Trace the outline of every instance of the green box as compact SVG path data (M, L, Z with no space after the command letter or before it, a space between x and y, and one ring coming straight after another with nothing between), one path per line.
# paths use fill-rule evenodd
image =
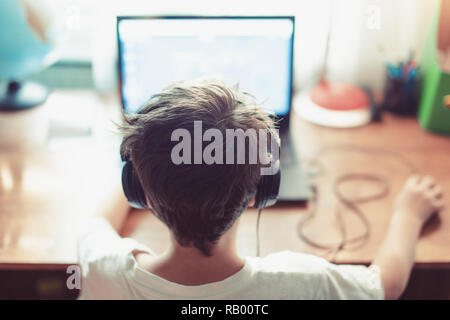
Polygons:
M450 19L450 10L443 12L445 8L449 9L449 6L443 5L446 0L442 0L433 19L430 31L427 37L420 65L424 75L422 96L419 107L418 119L422 127L429 131L442 134L450 134L450 109L444 103L444 98L450 95L450 74L442 70L439 64L437 55L438 49L438 45L437 41L439 32L445 32L439 26L444 24L439 22L445 18Z

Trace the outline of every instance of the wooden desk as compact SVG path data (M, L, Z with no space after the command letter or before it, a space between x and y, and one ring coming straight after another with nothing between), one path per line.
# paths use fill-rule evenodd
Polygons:
M82 215L90 215L106 199L102 198L117 173L116 150L109 139L111 126L109 118L104 116L110 110L118 110L118 99L101 100L92 92L75 92L54 94L48 103L50 109L66 110L69 114L83 118L90 117L95 125L92 137L78 143L62 142L67 146L58 151L44 150L32 153L13 153L0 150L0 270L35 269L55 269L64 270L70 264L76 263L76 249L73 228ZM442 213L439 221L435 220L425 231L419 243L417 258L418 268L450 268L450 137L442 137L422 130L415 119L404 119L386 115L383 122L354 129L335 129L319 127L306 122L293 115L293 136L303 158L310 158L323 146L349 145L366 146L394 150L404 155L422 172L436 176L445 189L447 208ZM336 202L330 191L331 182L336 175L347 171L376 172L391 178L392 190L387 198L362 206L372 226L372 231L368 242L360 248L342 251L334 258L337 263L370 263L384 236L392 210L392 204L396 194L409 174L408 170L394 159L349 153L335 153L322 158L326 172L318 182L320 195L318 215L305 230L308 235L321 242L336 242L339 238L335 221L334 210ZM324 254L302 242L297 235L297 224L307 215L304 207L292 205L278 205L263 211L260 230L262 255L281 250L289 250L319 254ZM123 230L124 236L132 236L153 248L157 252L162 252L168 245L168 230L150 214L134 211L130 216ZM255 210L249 210L241 217L238 233L239 252L244 255L255 255ZM349 214L345 216L349 234L361 232L360 223ZM356 193L366 192L364 187L353 185L349 191Z
M382 123L374 123L364 127L351 129L335 129L322 127L311 124L294 115L292 121L293 137L302 157L306 159L313 157L321 148L345 145L360 146L394 151L407 158L420 172L433 175L444 188L446 196L446 208L440 215L439 219L433 219L425 229L418 245L416 268L450 268L450 137L434 135L423 130L415 119L395 117L386 114ZM319 190L318 212L316 216L303 230L311 238L322 243L333 244L340 240L335 214L336 200L333 195L331 185L333 180L340 174L349 172L374 173L386 176L391 181L391 191L387 197L361 206L371 224L371 236L365 244L357 248L341 251L335 256L325 256L338 263L369 264L372 260L384 237L391 215L395 197L410 173L409 168L394 156L374 156L353 152L330 152L320 160L324 166L324 171L317 183ZM281 204L263 211L260 225L261 247L261 255L282 250L289 250L324 255L324 251L310 247L299 239L297 231L299 223L307 215L307 208L301 206ZM124 231L125 235L134 237L153 248L157 252L162 252L167 246L169 236L165 226L151 215L136 211L131 214ZM255 255L256 223L256 210L249 209L241 216L237 244L241 255ZM350 214L343 214L349 237L360 234L363 230L361 222ZM356 183L347 186L349 194L361 195L372 190L361 184Z
M67 123L82 122L91 128L92 134L86 137L68 138L54 135L50 139L47 147L36 151L22 151L0 150L0 270L15 270L19 269L32 270L64 270L69 265L77 262L75 227L86 215L92 214L104 199L105 191L112 187L111 177L120 182L119 157L112 138L112 122L104 114L112 114L111 109L118 109L117 99L111 105L109 99L100 99L94 92L78 91L52 93L44 107L51 116Z

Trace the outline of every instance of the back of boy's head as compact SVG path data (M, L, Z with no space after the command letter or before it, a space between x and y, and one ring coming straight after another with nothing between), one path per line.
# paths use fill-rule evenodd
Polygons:
M165 89L160 93L155 95L146 103L138 114L125 115L121 131L124 137L121 147L122 156L131 160L134 168L154 214L168 226L178 243L183 246L194 246L205 255L210 255L212 245L228 230L247 207L255 195L260 176L261 165L248 163L240 164L198 164L190 163L175 164L171 157L174 146L180 142L171 140L173 132L177 129L187 129L194 141L194 121L201 121L203 132L211 128L219 129L225 138L225 129L256 129L273 130L273 120L246 95L226 86L221 81L211 81L177 83ZM224 141L223 152L224 156L226 147ZM192 151L196 147L192 141ZM202 142L202 148L208 143Z

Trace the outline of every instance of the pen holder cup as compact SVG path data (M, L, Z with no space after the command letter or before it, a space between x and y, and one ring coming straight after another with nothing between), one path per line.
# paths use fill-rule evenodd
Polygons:
M420 100L422 88L422 75L416 69L414 77L394 77L388 74L386 80L383 105L383 109L390 112L401 115L416 116Z

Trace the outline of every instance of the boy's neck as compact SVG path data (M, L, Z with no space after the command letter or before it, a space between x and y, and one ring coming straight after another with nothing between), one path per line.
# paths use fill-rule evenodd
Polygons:
M225 234L219 240L211 249L211 256L206 256L197 249L193 247L184 247L178 244L175 239L171 236L171 244L168 250L160 256L151 256L147 254L140 254L136 255L136 259L141 267L150 272L167 280L184 285L199 285L223 280L231 276L242 269L245 263L244 259L240 258L237 253L235 245L236 230L235 226Z

